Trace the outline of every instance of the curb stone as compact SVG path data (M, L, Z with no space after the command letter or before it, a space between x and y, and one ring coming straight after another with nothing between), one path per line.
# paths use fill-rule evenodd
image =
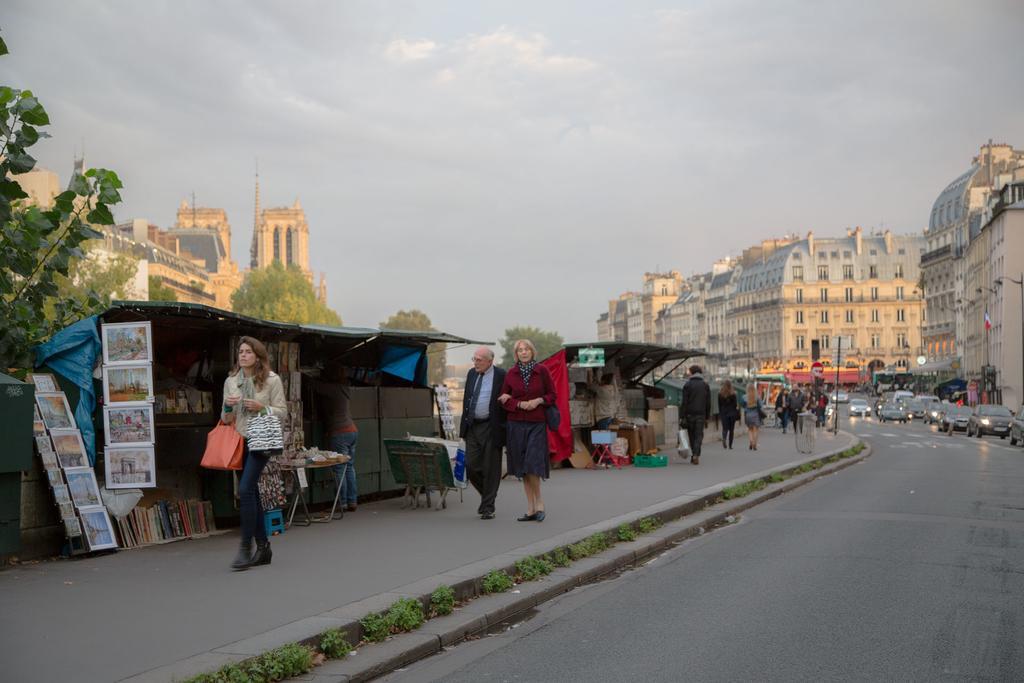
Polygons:
M263 652L292 642L317 646L320 633L333 626L341 629L349 643L361 642L363 634L359 620L368 614L386 610L395 600L405 597L418 598L428 608L432 591L442 584L454 588L457 601L469 601L450 615L427 620L418 630L393 636L383 642L361 647L356 654L337 660L329 660L296 680L354 682L371 680L431 655L500 624L551 599L625 567L634 566L750 508L864 460L872 454L872 446L844 430L839 432L852 439L847 446L798 460L662 502L467 565L281 627L248 639L218 647L210 651L122 680L133 683L179 680L247 659L258 643ZM561 548L599 532L614 533L621 524L634 522L645 517L657 517L664 525L630 542L618 542L606 550L556 570L542 579L514 586L511 592L494 594L482 593L482 576L495 569L514 574L516 560ZM791 474L790 478L734 500L719 501L724 488L769 477L773 473ZM804 463L828 459L859 443L864 444L861 453L804 473L792 473Z

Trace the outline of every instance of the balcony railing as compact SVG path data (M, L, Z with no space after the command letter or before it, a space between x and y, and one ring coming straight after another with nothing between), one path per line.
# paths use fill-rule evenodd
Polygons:
M949 256L952 254L952 245L948 244L926 253L922 255L920 263L921 266L925 266L933 262Z

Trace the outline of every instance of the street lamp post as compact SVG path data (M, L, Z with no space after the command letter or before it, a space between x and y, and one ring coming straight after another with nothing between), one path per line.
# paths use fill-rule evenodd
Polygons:
M984 331L985 364L983 368L983 381L982 385L985 393L985 401L991 402L992 388L989 383L990 369L991 360L990 357L990 333L986 326L986 321L984 317L982 327ZM983 315L987 317L990 313L989 308L990 304L989 293L994 294L998 293L994 289L987 287L978 287L976 290L978 294L985 293L985 303Z
M1024 272L1022 272L1020 281L1009 277L1001 277L996 279L995 284L1002 285L1004 280L1017 284L1019 286L1021 294L1021 336L1020 336L1022 352L1022 365L1021 369L1022 377L1021 391L1022 395L1018 397L1020 403L1024 406Z

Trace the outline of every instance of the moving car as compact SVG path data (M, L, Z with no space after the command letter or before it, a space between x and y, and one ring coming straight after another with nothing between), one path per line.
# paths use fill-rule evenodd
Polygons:
M830 397L830 402L835 403L848 403L850 399L848 393L840 390L833 393Z
M906 407L908 415L911 419L924 419L927 412L925 403L919 399L915 398L906 402Z
M889 421L898 421L905 424L909 419L908 415L903 406L896 402L891 402L883 405L879 411L879 419L882 423Z
M942 413L944 406L940 400L936 398L925 400L925 411L924 422L928 424L934 424L938 422Z
M1007 407L996 404L978 405L970 416L966 435L980 437L984 434L996 435L1004 439L1009 433L1013 415Z
M939 425L939 429L951 435L955 431L966 431L970 417L973 411L970 407L953 405L951 403L941 415Z
M869 417L871 413L871 408L866 400L861 398L855 398L850 400L849 405L849 411L850 417Z
M1024 444L1024 405L1022 405L1015 415L1015 416L1011 424L1010 435L1010 441L1011 445Z

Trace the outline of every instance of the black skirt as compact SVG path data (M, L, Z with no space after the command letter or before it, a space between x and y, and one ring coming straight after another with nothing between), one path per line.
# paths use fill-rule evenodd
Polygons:
M544 422L533 422L509 420L507 424L507 460L509 473L521 479L525 475L529 474L539 476L544 479L549 478L550 470L550 462L546 426Z

